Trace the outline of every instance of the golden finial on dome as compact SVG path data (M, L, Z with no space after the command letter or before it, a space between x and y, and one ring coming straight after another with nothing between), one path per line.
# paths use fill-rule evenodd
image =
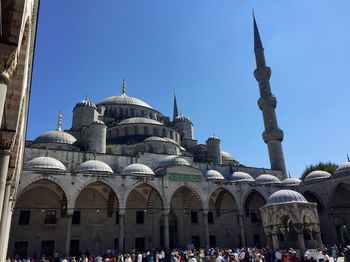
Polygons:
M57 126L56 131L62 131L61 127L62 125L62 113L61 110L58 116Z
M122 93L123 95L126 94L126 81L127 80L123 79L122 86Z

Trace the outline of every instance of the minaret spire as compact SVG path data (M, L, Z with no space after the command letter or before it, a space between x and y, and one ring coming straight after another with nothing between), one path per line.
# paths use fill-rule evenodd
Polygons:
M269 80L271 76L271 69L266 65L263 46L261 40L256 21L254 13L253 12L254 36L254 49L257 68L254 71L254 75L259 84L260 97L258 101L258 105L263 114L263 117L265 130L262 135L264 141L268 147L271 169L282 171L282 179L287 178L287 173L284 158L282 147L282 143L284 136L283 131L279 128L275 111L277 100L272 94Z
M123 79L122 86L122 95L125 95L126 93L126 81L127 80Z
M173 120L174 122L175 118L179 116L176 97L175 89L174 91L174 98L173 113Z
M60 112L58 116L57 126L56 131L62 131L61 127L62 125L62 112Z

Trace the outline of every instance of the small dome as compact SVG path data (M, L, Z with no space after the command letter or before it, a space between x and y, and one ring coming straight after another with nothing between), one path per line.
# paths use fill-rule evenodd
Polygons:
M225 179L221 173L215 170L206 170L203 174L206 179L209 180L213 180L211 179L218 180L223 180Z
M304 181L308 181L318 179L323 179L327 178L331 176L331 174L325 171L321 170L316 170L311 172L306 176Z
M230 161L235 160L231 155L232 154L227 153L229 152L221 151L221 154L222 160Z
M168 143L172 143L177 145L179 144L175 141L171 139L163 137L152 136L150 137L149 137L145 139L144 138L144 142L152 142L150 143L157 142Z
M302 181L300 179L296 178L287 178L283 180L282 179L281 183L286 186L295 186L299 185Z
M75 137L68 133L62 131L56 130L54 131L50 131L46 132L38 137L34 140L34 143L55 143L72 144L76 142L77 141Z
M127 166L122 170L121 175L149 175L153 176L155 175L152 169L147 166L143 164L139 164L135 163L136 164L131 164Z
M280 179L272 175L268 174L263 174L256 177L255 181L259 184L263 185L272 184L277 184L281 183Z
M84 173L100 172L113 173L113 171L110 166L103 162L98 160L89 160L87 161L82 163L76 170L77 172Z
M183 115L181 115L177 116L174 120L174 122L185 122L192 123L190 119Z
M280 190L275 192L268 198L267 203L268 204L274 204L293 203L308 203L304 196L297 192L293 190Z
M98 124L105 125L105 123L104 122L100 120L97 120L92 123L93 124Z
M336 177L341 176L350 175L350 162L345 162L345 163L341 165L335 170L334 175Z
M247 173L238 171L231 174L230 175L228 179L232 182L249 182L254 181L254 178L250 175Z
M176 155L171 155L173 156L168 156L163 159L159 164L159 167L174 166L190 166L190 163L185 159L180 156Z
M113 96L109 97L98 103L99 104L109 104L126 105L135 105L144 107L152 109L152 107L143 101L137 98L132 97L125 94L123 94L119 96Z
M87 98L86 98L82 100L76 104L74 108L84 107L93 108L97 110L96 105L93 103Z
M208 137L207 141L214 140L220 140L220 138L219 138L214 135L209 137Z
M57 170L61 170L65 171L66 169L66 167L58 160L54 158L50 157L38 157L31 160L26 163L26 167L29 169L44 169Z
M132 117L134 118L129 118L122 121L117 125L132 124L150 124L159 125L163 125L163 124L155 120L149 118L139 117Z

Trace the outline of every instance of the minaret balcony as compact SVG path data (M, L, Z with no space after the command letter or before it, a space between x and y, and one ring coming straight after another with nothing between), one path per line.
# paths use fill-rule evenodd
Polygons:
M273 141L277 141L282 142L283 140L284 134L282 130L281 129L277 129L277 130L264 131L262 135L264 142L268 144L269 142Z

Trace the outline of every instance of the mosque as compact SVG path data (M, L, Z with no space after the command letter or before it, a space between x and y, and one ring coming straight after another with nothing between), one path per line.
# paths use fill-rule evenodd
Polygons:
M303 181L287 176L282 147L284 133L278 126L276 112L277 99L272 94L270 84L271 69L266 65L264 50L256 22L254 17L254 48L256 63L254 74L259 86L260 97L257 105L262 112L265 129L261 137L267 145L271 168L260 168L243 165L228 152L222 150L219 137L209 137L203 145L195 139L193 123L189 118L179 113L175 96L173 117L166 116L141 99L128 96L126 81L122 82L120 95L109 97L97 103L86 98L75 105L70 130L61 130L62 114L59 115L56 129L42 134L32 141L26 141L24 152L24 161L14 207L8 249L10 255L39 254L52 255L56 250L73 255L87 250L92 254L102 253L109 248L119 250L150 250L155 248L200 247L271 246L275 248L293 248L303 252L307 249L318 248L325 244L343 244L350 241L350 162L343 164L332 174L322 171L311 172Z

